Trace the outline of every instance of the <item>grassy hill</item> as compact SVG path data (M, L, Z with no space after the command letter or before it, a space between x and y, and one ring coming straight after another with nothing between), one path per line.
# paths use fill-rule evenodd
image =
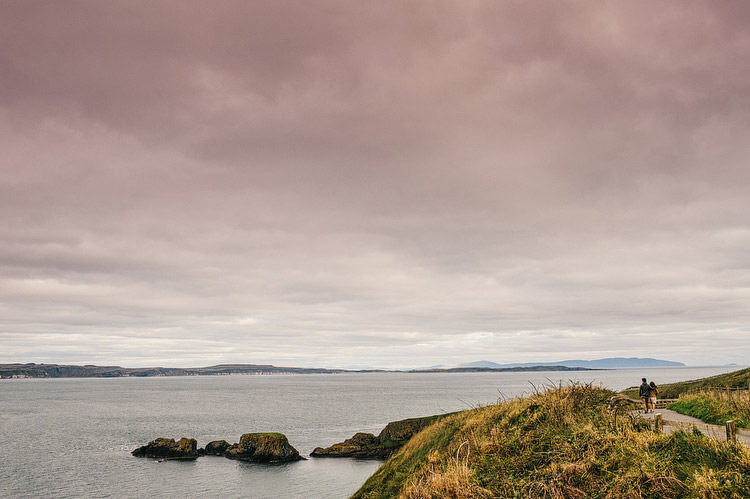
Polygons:
M393 498L449 498L460 499L492 497L509 498L699 498L750 497L750 452L745 446L717 442L697 433L678 432L668 435L654 433L644 421L623 414L616 418L606 403L613 392L589 386L571 386L554 389L528 397L457 413L432 424L414 437L376 472L352 498L358 499Z
M677 398L681 394L703 390L709 388L740 388L747 389L750 385L750 368L746 368L737 371L696 380L659 385L659 398ZM634 387L623 391L624 394L637 399L638 397L638 388Z

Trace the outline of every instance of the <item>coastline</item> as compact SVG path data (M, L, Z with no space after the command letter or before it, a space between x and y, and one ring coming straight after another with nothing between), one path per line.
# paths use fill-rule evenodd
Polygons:
M0 364L0 379L57 378L101 378L146 377L199 376L256 375L340 374L377 373L458 373L499 372L572 371L595 371L604 369L595 368L541 365L534 366L494 368L490 367L463 367L405 370L368 369L358 370L293 367L279 367L271 365L241 364L225 364L195 368L165 368L161 367L129 368L114 366L39 364L34 363L20 364Z

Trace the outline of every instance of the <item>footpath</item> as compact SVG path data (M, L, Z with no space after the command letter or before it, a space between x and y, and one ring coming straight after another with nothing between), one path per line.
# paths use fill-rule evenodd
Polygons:
M667 409L657 409L653 412L645 413L642 410L630 412L633 416L653 420L656 414L661 414L663 419L663 431L668 434L681 427L687 430L695 427L705 435L716 440L722 441L726 441L726 427L706 423L696 418L689 416ZM737 428L737 441L741 442L750 447L750 429Z

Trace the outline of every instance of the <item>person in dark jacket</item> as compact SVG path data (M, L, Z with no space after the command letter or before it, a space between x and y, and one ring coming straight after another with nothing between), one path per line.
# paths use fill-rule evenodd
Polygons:
M644 413L648 413L649 401L651 387L648 383L646 378L642 378L642 383L639 389L639 395L643 403L644 409Z

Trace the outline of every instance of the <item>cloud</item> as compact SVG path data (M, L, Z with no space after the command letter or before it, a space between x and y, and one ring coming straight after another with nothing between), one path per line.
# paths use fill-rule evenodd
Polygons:
M448 364L485 358L500 361L648 354L693 363L740 362L750 351L740 338L748 321L748 185L748 36L739 21L748 9L743 3L674 2L661 5L504 2L378 2L368 6L336 1L318 3L238 2L79 2L64 5L15 2L0 6L0 241L0 337L5 347L1 360L56 361L178 365L231 361L340 365Z

